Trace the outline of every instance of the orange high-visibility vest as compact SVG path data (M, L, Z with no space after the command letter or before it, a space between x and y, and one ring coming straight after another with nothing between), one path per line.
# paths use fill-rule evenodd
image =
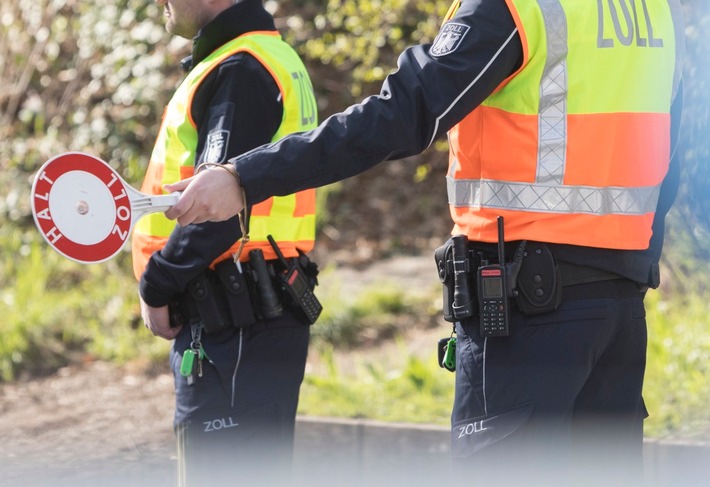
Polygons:
M521 68L504 82L489 98L449 132L450 160L447 185L451 215L455 223L453 234L464 233L471 241L493 242L497 241L497 216L504 216L506 240L529 240L614 249L647 249L660 188L668 167L670 155L670 109L680 78L683 45L680 6L676 0L624 0L620 1L562 0L537 1L506 0L521 37L524 57Z
M310 79L302 62L295 52L276 32L256 32L243 35L222 46L194 67L176 91L166 109L161 127L141 190L149 194L161 194L163 185L193 176L198 135L191 111L192 99L205 77L225 59L239 52L246 51L255 57L271 73L281 92L284 110L282 122L271 141L275 141L289 133L308 130L317 126L316 103ZM287 196L270 198L253 206L249 220L250 241L243 250L240 260L248 260L248 252L255 248L262 248L266 259L275 259L276 255L267 240L267 235L272 235L285 257L296 257L299 251L307 252L313 249L315 234L315 190L306 190ZM163 248L177 223L166 218L163 213L151 213L137 222L132 238L134 274L139 280L152 253ZM240 242L236 243L216 260L214 264L236 253Z

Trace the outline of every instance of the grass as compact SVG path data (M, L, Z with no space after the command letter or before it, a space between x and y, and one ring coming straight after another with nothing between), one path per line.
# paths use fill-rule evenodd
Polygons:
M391 338L413 323L421 325L435 318L437 311L429 308L430 298L426 296L408 294L404 289L385 280L377 282L353 295L343 290L336 271L328 269L321 279L324 284L317 289L318 297L324 304L324 309L318 321L312 328L312 337L314 341L328 343L336 348L347 349L358 346L376 343L382 340Z
M658 292L651 292L647 297L647 320L649 324L649 336L647 372L644 395L650 415L646 422L646 435L653 437L668 437L690 439L700 436L710 441L710 410L707 406L710 401L710 333L708 318L710 314L710 303L698 293L682 296L667 297Z
M338 367L333 348L321 347L317 354L325 366L325 373L308 373L302 386L298 413L306 415L374 419L385 421L421 423L448 424L453 395L453 385L454 375L436 366L436 361L434 356L423 358L408 352L400 339L398 345L401 351L394 364L369 360L356 362L354 373L345 373Z
M49 373L68 363L99 359L125 363L140 357L161 360L166 354L170 344L155 339L140 326L136 284L118 261L99 265L83 266L63 258L44 245L34 242L15 246L14 258L5 261L3 270L4 282L11 282L0 290L0 381L10 381L20 376Z

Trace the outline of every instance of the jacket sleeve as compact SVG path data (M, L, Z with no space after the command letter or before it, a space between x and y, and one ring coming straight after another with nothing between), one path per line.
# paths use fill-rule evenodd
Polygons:
M250 54L240 53L225 61L203 81L193 101L192 112L198 131L198 143L196 153L196 167L205 162L214 163L225 163L230 156L239 154L270 141L281 123L283 108L278 87L268 71ZM174 296L184 291L189 281L209 266L211 262L227 250L241 235L237 217L216 224L211 222L183 227L176 226L164 248L153 254L139 283L140 294L146 303L155 307L167 305Z
M253 204L275 195L286 195L302 189L317 187L356 175L385 160L398 159L420 153L467 115L520 66L522 59L522 45L512 16L504 0L463 0L455 16L443 26L433 45L419 45L408 48L399 56L397 70L386 78L379 94L330 117L313 131L288 136L275 143L258 149L231 160L240 175L249 203ZM450 41L444 44L444 34Z

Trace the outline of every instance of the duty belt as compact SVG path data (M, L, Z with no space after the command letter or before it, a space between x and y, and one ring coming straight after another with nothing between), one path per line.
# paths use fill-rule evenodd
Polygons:
M595 268L569 263L562 261L558 261L560 272L561 284L563 287L581 284L620 279L624 279L621 275L611 272Z

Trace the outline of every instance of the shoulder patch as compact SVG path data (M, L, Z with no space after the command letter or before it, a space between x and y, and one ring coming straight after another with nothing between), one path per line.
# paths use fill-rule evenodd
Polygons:
M441 28L430 49L430 54L435 57L440 57L454 52L460 45L462 40L471 27L460 23L448 22Z
M208 134L206 146L204 153L204 162L209 163L221 163L225 160L227 147L229 138L229 131L225 130L213 130Z

